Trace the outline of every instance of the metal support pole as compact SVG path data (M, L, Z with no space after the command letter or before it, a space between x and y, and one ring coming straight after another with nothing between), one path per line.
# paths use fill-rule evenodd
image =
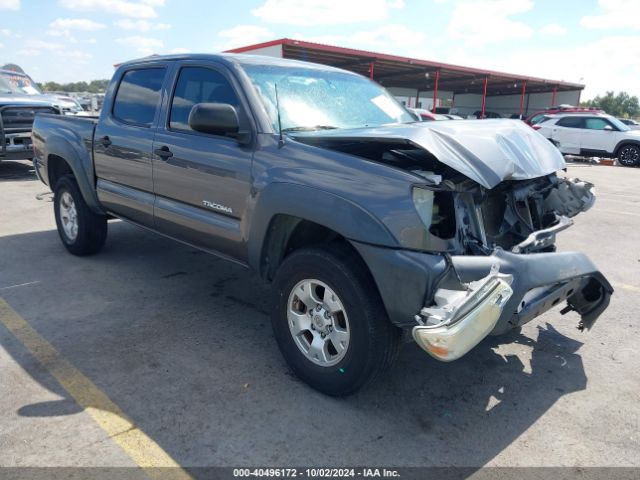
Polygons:
M370 75L370 79L373 80L374 78L374 66L375 62L371 61L373 62L370 62L369 71Z
M552 93L552 97L551 106L555 106L557 98L557 86L553 89Z
M440 70L436 70L436 73L434 86L433 97L432 112L435 113L436 111L437 98L440 74Z
M483 92L481 108L481 118L484 118L485 114L486 98L487 89L488 77L485 77L484 79Z
M521 96L519 114L520 118L522 118L523 113L524 101L526 90L527 81L525 80L523 83L522 87L522 91Z

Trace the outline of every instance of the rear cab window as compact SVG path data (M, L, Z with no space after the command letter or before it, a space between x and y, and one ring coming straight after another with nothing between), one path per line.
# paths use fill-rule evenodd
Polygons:
M160 103L161 91L166 71L165 67L130 69L123 76L118 87L112 110L113 117L125 123L141 126L150 127L153 123L155 115Z

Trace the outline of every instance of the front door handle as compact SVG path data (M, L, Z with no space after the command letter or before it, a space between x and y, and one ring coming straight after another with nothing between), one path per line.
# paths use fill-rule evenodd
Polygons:
M100 143L106 148L109 147L112 143L112 142L109 137L110 136L105 136L100 139Z
M173 156L173 153L170 151L168 146L164 146L154 150L154 154L160 157L164 160L165 160Z

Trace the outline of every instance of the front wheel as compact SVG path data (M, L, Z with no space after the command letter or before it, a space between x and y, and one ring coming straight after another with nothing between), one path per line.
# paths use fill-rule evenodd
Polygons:
M283 356L296 375L312 387L328 395L343 396L354 393L390 367L396 355L399 342L399 330L390 323L375 285L361 260L352 253L339 247L332 250L317 248L302 249L287 257L276 274L273 286L276 303L272 315L272 323L276 339Z
M640 165L640 146L634 145L624 145L620 150L618 156L618 160L621 165L629 167L638 166Z
M82 196L75 180L71 175L65 175L57 181L54 193L54 211L58 233L64 245L70 253L80 256L95 254L101 250L105 242L107 233L107 217L92 212Z

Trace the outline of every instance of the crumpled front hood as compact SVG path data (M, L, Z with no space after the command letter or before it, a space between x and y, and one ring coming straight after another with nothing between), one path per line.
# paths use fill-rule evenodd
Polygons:
M369 128L328 130L296 133L294 137L303 142L311 136L314 140L314 144L318 145L318 140L325 139L330 143L336 141L405 141L430 152L436 159L487 188L492 188L506 180L524 180L544 176L565 168L565 163L560 151L544 137L520 120L497 119L495 120L463 120L420 122L408 124L398 124Z

